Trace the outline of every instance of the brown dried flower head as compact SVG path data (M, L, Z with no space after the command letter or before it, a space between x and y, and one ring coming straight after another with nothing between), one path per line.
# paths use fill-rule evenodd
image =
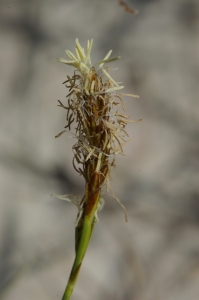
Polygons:
M113 51L109 51L102 61L98 62L95 66L92 65L90 56L93 40L87 42L87 47L85 52L76 38L75 55L68 50L66 52L70 60L62 58L57 60L65 64L70 65L76 68L72 77L67 76L67 80L64 83L69 90L69 94L65 97L69 100L66 107L60 100L58 106L62 107L67 110L67 124L64 131L63 131L55 137L58 137L67 130L71 130L71 124L76 121L76 126L74 136L77 140L76 144L73 147L74 156L73 161L73 165L76 171L82 175L85 179L86 184L85 195L81 201L75 203L79 208L79 213L78 222L86 205L89 195L98 193L105 182L112 195L119 201L114 195L109 184L111 177L110 173L115 161L115 154L123 154L123 146L129 142L129 136L125 129L127 123L139 121L140 120L133 121L124 113L125 107L121 95L137 97L136 95L117 93L122 87L109 75L110 69L104 65L121 57L109 58ZM99 200L96 207L96 212L100 209L100 205Z

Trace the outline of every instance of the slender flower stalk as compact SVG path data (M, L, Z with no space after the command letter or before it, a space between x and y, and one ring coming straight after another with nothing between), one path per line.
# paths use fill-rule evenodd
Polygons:
M125 129L127 123L136 121L129 120L128 116L116 108L121 108L125 111L124 103L121 96L126 95L117 92L124 87L113 80L109 73L110 69L108 67L104 68L104 64L111 62L121 57L110 58L112 51L109 51L105 58L93 66L91 63L90 53L92 48L93 40L87 42L86 52L76 39L75 55L67 49L66 53L70 59L69 61L63 58L56 60L76 68L72 77L67 76L67 80L64 83L69 90L69 94L65 97L69 100L67 106L58 100L58 105L67 111L67 124L64 130L55 137L58 137L67 130L71 131L71 123L76 122L75 132L73 134L77 141L72 149L74 153L73 164L75 170L85 178L85 191L82 199L69 195L54 195L59 198L73 202L78 208L78 213L76 221L75 240L75 245L76 255L69 279L62 300L69 300L73 291L80 269L85 254L95 225L98 220L97 212L102 209L104 201L101 196L102 187L106 181L107 189L111 191L111 195L120 203L125 212L126 220L127 220L126 210L117 197L115 197L110 187L111 170L115 165L115 154L123 154L123 147L128 141L128 134ZM135 95L125 94L128 96L139 97Z

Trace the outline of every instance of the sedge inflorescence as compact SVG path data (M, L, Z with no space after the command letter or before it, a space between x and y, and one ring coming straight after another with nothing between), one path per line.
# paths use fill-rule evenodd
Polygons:
M93 40L87 42L86 52L82 47L76 38L75 55L67 49L66 53L70 59L69 61L63 58L56 60L76 68L72 77L67 76L67 80L64 83L69 90L69 94L65 97L69 100L66 106L60 100L58 105L67 111L67 124L62 132L55 137L57 137L69 129L70 132L72 123L76 122L74 137L78 140L73 147L74 156L73 161L73 165L76 171L84 177L86 184L85 193L81 201L74 200L79 209L78 223L83 215L90 212L92 205L95 205L95 211L99 210L101 206L101 195L95 204L96 194L101 193L102 186L106 182L108 189L115 198L119 201L114 195L110 187L111 170L115 165L115 154L123 154L123 147L129 140L129 136L125 129L127 123L134 122L124 113L125 107L121 96L126 95L117 92L124 87L120 85L110 76L110 71L109 67L104 67L104 65L121 57L110 58L111 52L110 50L104 59L93 66L91 63L90 53L92 48ZM137 97L139 96L127 94L126 96L132 96ZM98 218L95 213L95 219L93 222ZM69 195L65 195L67 200Z

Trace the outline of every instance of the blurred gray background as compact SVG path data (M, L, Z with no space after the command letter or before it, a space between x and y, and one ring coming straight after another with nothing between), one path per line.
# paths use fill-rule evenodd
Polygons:
M62 83L68 75L73 75L73 68L53 61L56 57L66 57L64 49L74 50L76 37L84 47L88 39L95 38L91 56L93 63L102 59L109 50L113 49L113 56L121 55L121 60L110 65L119 69L112 73L113 78L124 83L125 88L122 92L140 94L140 99L124 98L128 114L133 119L143 118L142 122L130 124L127 129L134 141L125 146L125 157L118 155L113 176L112 188L127 209L129 221L125 222L123 211L114 199L107 197L105 207L99 215L100 220L95 229L72 299L119 300L199 300L199 122L199 0L135 0L126 2L133 8L140 11L135 17L125 11L116 0L56 0L1 0L0 5L0 96L1 101L0 118L0 192L0 300L40 300L61 299L74 259L74 226L77 210L72 204L53 198L51 194L64 194L69 193L82 196L85 182L73 169L71 147L75 141L67 132L58 139L53 138L66 125L65 111L56 106L58 99L66 103L67 90Z

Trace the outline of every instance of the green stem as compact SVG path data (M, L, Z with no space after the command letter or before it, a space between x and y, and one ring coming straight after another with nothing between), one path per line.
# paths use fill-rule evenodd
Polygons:
M93 209L88 214L83 217L83 221L82 228L77 230L81 231L79 240L77 244L76 251L76 255L70 275L62 300L69 300L70 298L76 283L83 259L89 244L90 239L93 231L94 225L94 217L96 209L96 205L94 205ZM100 191L96 198L96 199L97 204L100 198Z

